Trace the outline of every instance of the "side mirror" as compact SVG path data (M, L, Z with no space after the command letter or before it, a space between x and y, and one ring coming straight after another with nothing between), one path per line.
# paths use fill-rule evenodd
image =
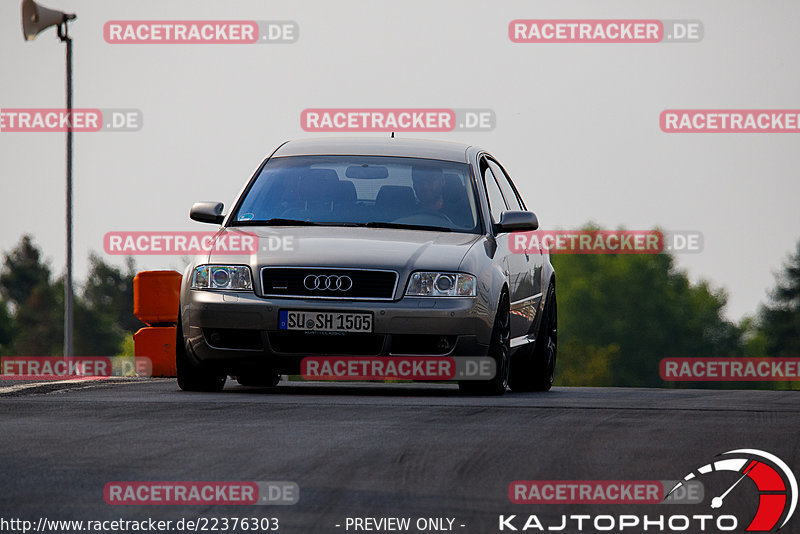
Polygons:
M222 213L224 206L224 204L220 202L207 201L194 203L190 211L190 218L195 221L205 223L220 224L224 221L224 216Z
M495 226L498 233L505 232L510 232L533 231L538 229L539 225L537 216L533 212L525 211L513 211L509 210L501 212L500 220Z

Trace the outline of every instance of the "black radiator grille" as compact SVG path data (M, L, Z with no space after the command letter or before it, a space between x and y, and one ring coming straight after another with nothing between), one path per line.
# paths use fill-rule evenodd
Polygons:
M263 296L289 297L392 300L398 276L394 271L347 269L305 268L288 268L271 267L262 269Z

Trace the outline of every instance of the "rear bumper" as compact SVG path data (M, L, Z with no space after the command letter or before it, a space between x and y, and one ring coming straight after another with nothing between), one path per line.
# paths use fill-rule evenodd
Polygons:
M190 358L196 364L225 371L231 374L249 369L271 369L287 374L299 373L301 359L307 356L321 355L356 356L430 355L435 356L482 356L487 354L495 311L480 304L476 298L445 298L407 297L395 302L286 299L266 299L250 293L197 291L190 290L185 293L181 305L182 327ZM287 332L278 328L279 311L289 310L368 312L373 314L373 334L360 334Z

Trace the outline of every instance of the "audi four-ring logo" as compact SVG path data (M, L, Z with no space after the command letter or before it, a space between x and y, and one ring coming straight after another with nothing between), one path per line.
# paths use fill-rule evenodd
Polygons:
M348 291L352 288L353 282L351 278L345 275L341 276L335 275L307 275L304 279L304 287L308 290L318 290L341 291L343 292Z

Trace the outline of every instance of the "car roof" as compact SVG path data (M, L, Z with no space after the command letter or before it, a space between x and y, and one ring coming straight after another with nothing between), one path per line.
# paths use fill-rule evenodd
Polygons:
M387 137L382 138L374 137L357 137L319 138L292 140L285 143L276 150L272 157L300 156L305 155L352 155L410 157L468 163L467 153L471 146L466 144L434 140L395 138Z

